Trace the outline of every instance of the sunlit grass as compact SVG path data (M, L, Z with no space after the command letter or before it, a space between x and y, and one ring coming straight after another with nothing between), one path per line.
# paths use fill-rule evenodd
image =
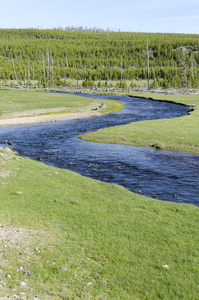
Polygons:
M105 102L105 106L102 112L104 113L116 111L121 110L123 107L119 101L115 101L95 99L83 97L75 95L58 93L40 92L33 91L15 90L0 90L0 111L2 114L9 113L15 113L34 110L44 109L63 108L64 112L50 112L49 114L57 114L67 112L75 112L91 110L93 107L98 109L101 104Z
M85 139L91 141L105 143L123 143L133 145L145 146L149 147L151 146L160 149L164 149L187 152L195 154L199 154L199 95L163 95L146 93L136 93L132 96L151 98L158 100L170 101L187 105L195 105L194 110L189 115L184 117L165 120L154 120L139 122L135 122L125 125L102 129L95 132L90 132L80 136L81 139Z
M42 299L87 299L145 299L197 299L199 292L198 282L199 276L197 264L199 248L198 232L199 228L198 222L199 214L198 208L191 205L184 205L160 201L134 194L117 185L109 184L86 178L67 170L53 168L26 158L15 156L5 161L3 168L10 170L15 170L16 174L3 179L4 184L0 184L1 195L0 202L1 225L12 223L19 228L28 228L36 230L38 237L32 238L27 246L22 237L21 249L16 249L15 242L12 247L3 245L1 249L6 250L3 260L7 260L7 264L3 269L3 278L9 295L16 294L19 289L19 282L26 279L28 288L24 291L30 296L37 295ZM27 267L35 277L26 277L16 270L21 266ZM60 271L61 266L67 267L65 272ZM169 269L165 270L162 265L168 265ZM32 254L26 253L30 247ZM4 276L4 274L10 274L11 278Z

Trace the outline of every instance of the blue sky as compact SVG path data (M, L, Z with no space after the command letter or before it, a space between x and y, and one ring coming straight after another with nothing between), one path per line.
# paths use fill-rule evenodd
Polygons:
M57 0L33 0L8 0L10 1L0 0L0 28L50 28L62 26L63 27L70 26L97 27L115 29L121 29L122 31L147 32L163 32L186 33L199 33L199 0L110 0Z

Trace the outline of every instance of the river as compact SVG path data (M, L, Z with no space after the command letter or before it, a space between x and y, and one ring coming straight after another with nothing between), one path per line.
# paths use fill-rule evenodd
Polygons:
M33 159L39 159L46 164L71 170L86 176L106 182L118 184L136 193L161 200L183 203L192 204L199 206L199 156L171 151L161 150L156 150L152 148L123 145L118 138L118 144L103 144L84 141L77 138L78 135L90 131L95 131L102 128L146 120L171 118L183 116L187 114L189 109L188 107L176 104L135 98L124 96L113 96L89 95L83 94L83 96L101 99L110 99L122 101L125 109L119 112L91 118L57 122L41 124L27 125L0 128L0 145L5 146L4 142L7 140L13 140L13 150L18 152L20 155L27 156Z

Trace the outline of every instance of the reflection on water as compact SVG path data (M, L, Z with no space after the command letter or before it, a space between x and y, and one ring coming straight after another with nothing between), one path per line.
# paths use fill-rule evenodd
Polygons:
M118 112L95 118L74 120L43 124L28 125L0 128L0 142L7 140L13 140L13 149L23 155L35 159L42 158L42 161L50 165L68 169L79 173L85 176L91 177L102 181L119 184L130 190L143 195L163 200L194 204L199 206L199 157L197 156L169 151L159 151L149 148L123 145L118 138L118 145L93 143L78 139L77 135L90 131L94 131L98 129L117 125L126 124L130 122L152 119L178 117L187 114L188 108L183 106L174 104L120 96L103 96L85 95L90 97L111 99L124 101L125 111Z

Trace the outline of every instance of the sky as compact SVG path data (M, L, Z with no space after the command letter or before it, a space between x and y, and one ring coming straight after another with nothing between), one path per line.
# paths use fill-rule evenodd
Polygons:
M95 27L105 29L126 31L137 32L195 33L199 34L199 0L72 0L11 0L7 1L0 0L0 28L37 28L46 29L71 26L81 26L89 28Z

